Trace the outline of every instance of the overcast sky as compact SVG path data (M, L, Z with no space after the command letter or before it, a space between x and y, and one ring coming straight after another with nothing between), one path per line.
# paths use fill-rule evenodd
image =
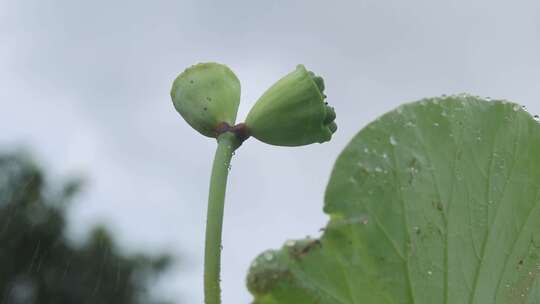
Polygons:
M301 63L325 78L329 103L336 107L338 130L332 142L297 148L272 147L250 139L238 151L233 162L226 203L222 276L224 303L248 303L250 297L244 286L245 274L252 259L264 249L279 247L286 239L316 236L327 220L322 210L324 188L337 155L359 129L378 116L400 104L424 97L464 92L495 98L504 98L526 105L531 112L540 114L540 1L470 1L397 0L343 1L210 1L0 0L0 149L25 145L58 177L84 172L88 179L88 189L71 211L70 229L75 238L83 235L92 223L106 223L113 229L123 247L129 250L172 251L182 262L155 290L180 303L202 303L202 257L208 183L215 142L194 132L174 110L169 94L171 82L184 68L198 62L215 61L227 64L237 73L242 85L241 120L261 93L275 81Z

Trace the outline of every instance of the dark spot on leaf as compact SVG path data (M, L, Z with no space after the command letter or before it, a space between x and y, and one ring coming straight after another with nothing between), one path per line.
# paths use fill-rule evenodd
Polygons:
M443 211L443 205L441 201L432 201L432 206L438 210L441 211Z
M534 236L535 235L531 236L531 245L535 248L540 248L540 245L537 245L537 243L535 239L534 240Z
M367 169L363 167L362 167L355 171L353 176L352 177L356 183L360 186L364 184L369 178L369 171L367 171Z
M252 292L256 294L265 294L271 292L274 287L280 280L285 279L285 280L290 276L290 272L286 269L277 265L262 265L251 270L248 276L247 281L248 289Z
M296 242L296 245L290 248L289 249L289 253L293 259L299 259L305 257L310 252L316 248L321 248L322 244L320 240L316 239L314 240L305 240L301 242Z
M409 174L409 178L408 182L411 186L413 182L416 175L419 173L420 169L420 164L416 158L413 158L409 163L409 169L408 167Z

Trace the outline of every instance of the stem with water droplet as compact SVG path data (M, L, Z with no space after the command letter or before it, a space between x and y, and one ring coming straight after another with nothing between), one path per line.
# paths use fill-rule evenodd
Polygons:
M217 304L221 303L220 271L221 244L224 204L228 173L233 152L240 146L241 142L233 132L224 132L217 138L218 144L214 159L210 183L207 215L204 270L204 282L205 304Z

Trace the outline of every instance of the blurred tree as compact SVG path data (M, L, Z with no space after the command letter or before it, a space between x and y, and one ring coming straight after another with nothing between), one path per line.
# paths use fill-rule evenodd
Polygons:
M65 234L65 211L67 204L80 188L81 182L74 180L67 183L56 194L47 186L43 172L24 154L12 154L0 155L0 304L113 304L164 303L151 298L148 292L149 281L168 267L171 259L167 256L153 258L143 255L125 256L120 253L107 230L102 227L94 228L88 240L81 246L76 246L67 241Z

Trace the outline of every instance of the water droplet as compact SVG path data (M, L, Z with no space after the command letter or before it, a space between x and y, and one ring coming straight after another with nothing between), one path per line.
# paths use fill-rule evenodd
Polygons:
M433 274L431 270L428 270L427 273L430 277L432 274Z
M265 252L267 253L263 253L265 254L263 255L266 260L268 261L272 261L274 257L274 255L270 252Z
M389 140L391 145L395 145L393 146L397 145L397 142L393 136L390 136Z
M257 267L258 264L257 261L253 261L250 267L254 268Z
M482 138L479 136L475 139L479 142L481 142Z
M383 153L382 156L384 159L387 159L388 157L389 156L385 153Z
M439 123L435 122L433 125L433 126L438 127L439 127Z
M515 104L513 107L513 111L518 111L520 109L519 105Z
M370 221L366 218L361 221L361 222L363 225L367 225L369 222Z
M441 113L441 116L445 117L449 115L447 113L444 109Z
M369 153L369 149L368 148L364 148L364 151L365 153Z
M415 125L413 122L409 121L405 123L405 126L408 127L414 127Z
M292 247L294 246L296 242L293 240L289 240L284 244L288 247Z
M382 172L382 169L380 167L376 167L375 170L377 172Z
M510 284L506 284L505 286L506 288L510 288Z

